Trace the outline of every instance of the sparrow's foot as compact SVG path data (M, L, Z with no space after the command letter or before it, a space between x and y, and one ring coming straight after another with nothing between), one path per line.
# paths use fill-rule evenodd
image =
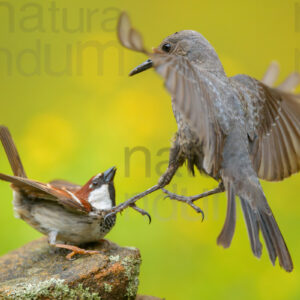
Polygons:
M61 248L73 251L67 255L66 258L66 259L71 260L73 260L73 256L77 254L86 255L98 254L100 253L99 251L91 250L86 250L75 246L62 244L55 244L54 246L58 248Z

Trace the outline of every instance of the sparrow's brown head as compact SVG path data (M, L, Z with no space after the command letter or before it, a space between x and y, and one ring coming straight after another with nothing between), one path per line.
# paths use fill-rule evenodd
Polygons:
M94 208L99 209L109 209L115 205L115 190L113 181L115 176L116 171L116 167L112 167L107 170L92 177L76 194L77 197L88 201Z

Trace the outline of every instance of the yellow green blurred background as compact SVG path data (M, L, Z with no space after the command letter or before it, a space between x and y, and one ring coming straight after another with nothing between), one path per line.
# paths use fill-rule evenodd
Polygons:
M123 49L117 42L115 28L119 12L125 10L129 13L135 26L141 31L148 47L156 46L167 35L183 29L193 29L202 33L216 48L228 75L244 73L260 79L271 60L277 60L281 66L280 80L294 70L300 71L300 2L291 0L201 1L134 1L61 0L57 1L0 1L0 123L7 125L13 134L29 178L44 181L60 178L83 184L94 174L114 165L118 167L115 183L118 203L156 183L160 172L164 170L168 156L167 149L176 130L176 124L172 114L169 96L163 87L162 81L153 70L132 78L126 76L130 70L145 59L142 55ZM300 299L300 199L299 184L300 174L281 182L273 183L262 182L265 192L288 245L296 268L291 274L286 273L277 265L272 267L265 250L260 261L252 255L241 211L238 210L237 228L231 247L225 250L216 245L216 239L224 222L226 207L225 195L198 201L199 206L205 210L206 218L203 223L190 208L163 198L162 193L158 192L140 201L140 206L146 208L154 219L150 226L146 219L132 210L123 213L108 238L122 246L134 246L140 249L143 261L141 269L139 293L155 295L169 299ZM0 181L0 254L4 254L40 236L41 235L22 221L14 218L11 204L12 194L8 184ZM191 178L183 167L170 186L170 190L194 194L217 185L214 181L200 176ZM0 172L12 174L2 147L0 153ZM125 153L136 149L127 163ZM145 154L149 165L145 165Z

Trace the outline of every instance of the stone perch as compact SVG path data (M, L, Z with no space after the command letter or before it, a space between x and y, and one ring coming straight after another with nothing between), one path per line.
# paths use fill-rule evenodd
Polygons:
M74 299L97 300L131 300L136 299L136 295L139 282L138 278L141 261L140 253L138 249L129 247L120 247L116 244L107 241L100 244L94 244L89 249L100 250L100 254L80 256L75 260L71 261L66 260L65 253L56 251L49 247L46 238L41 238L26 245L0 258L0 299L22 299L31 300L40 299L47 300ZM137 299L159 299L157 298L139 298L138 295Z

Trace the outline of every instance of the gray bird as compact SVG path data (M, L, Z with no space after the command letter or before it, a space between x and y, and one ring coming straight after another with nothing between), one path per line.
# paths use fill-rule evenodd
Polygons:
M71 259L76 254L96 254L98 251L87 250L76 247L90 242L99 242L110 231L115 224L116 218L112 216L108 218L104 218L106 214L115 204L115 189L113 181L117 169L113 167L104 172L92 177L86 184L82 186L70 183L66 181L56 180L49 183L44 183L28 179L25 172L15 145L8 129L4 126L0 126L0 138L14 174L13 176L0 173L0 179L12 183L13 195L13 204L15 216L22 219L38 231L48 236L49 244L54 247L67 249L73 251L67 255L67 259Z
M276 66L272 65L261 82L247 75L239 75L227 78L216 51L200 33L190 30L177 32L164 39L161 44L150 53L145 50L141 36L131 25L128 15L124 12L119 19L118 34L120 42L129 49L144 53L151 58L133 70L130 76L153 67L164 78L165 86L172 96L172 107L178 126L173 145L170 151L169 166L155 186L117 206L112 211L116 213L134 204L140 198L167 185L179 167L186 161L190 171L194 173L194 166L201 172L213 178L220 183L217 188L202 194L190 197L179 196L164 190L170 198L185 202L191 206L198 212L203 212L192 202L203 197L226 190L228 201L226 221L216 242L225 248L229 247L234 233L236 220L236 207L235 196L239 197L244 215L252 250L255 256L260 257L262 253L262 245L259 238L260 230L265 241L270 259L274 265L277 256L281 266L287 271L292 271L293 263L285 242L261 187L259 178L272 181L281 180L299 171L300 167L300 95L295 95L289 92L300 82L300 74L294 73L278 88L271 87L276 77Z

